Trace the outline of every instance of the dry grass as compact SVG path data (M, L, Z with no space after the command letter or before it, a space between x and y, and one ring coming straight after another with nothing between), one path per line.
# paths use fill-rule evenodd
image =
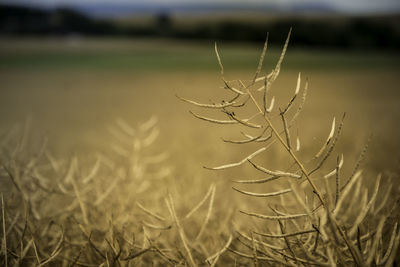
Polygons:
M168 159L170 153L162 152L157 141L160 123L155 116L135 126L122 119L117 119L108 128L109 135L104 146L91 153L77 153L69 157L55 156L45 144L36 144L29 125L3 133L1 145L1 176L2 196L1 265L6 266L201 266L247 265L300 266L316 265L339 266L390 266L396 259L400 237L396 174L376 176L361 170L368 145L361 149L358 159L350 160L354 153L340 153L340 137L346 127L344 116L317 125L308 125L306 120L298 121L307 97L307 84L299 73L291 96L276 91L276 85L289 39L273 71L264 72L262 65L268 42L264 47L255 75L248 79L228 80L216 46L217 56L221 71L223 89L218 95L221 100L202 103L179 96L180 99L196 108L192 113L194 117L214 124L222 130L213 127L207 128L225 136L223 142L239 150L231 153L224 147L204 137L194 144L203 143L217 157L205 156L206 161L199 162L192 147L184 144L172 161ZM325 131L327 136L313 142L306 133L312 130ZM203 162L211 172L198 171ZM202 137L201 132L191 138ZM176 157L182 157L178 165ZM367 138L361 142L368 144ZM224 179L214 179L215 175Z
M215 45L215 52L221 71L221 77L228 96L220 103L204 104L178 97L182 100L197 107L218 110L227 116L227 120L206 117L190 112L195 118L222 125L239 124L244 128L241 132L245 139L240 140L223 140L226 142L243 145L251 143L259 143L258 148L241 160L207 169L218 171L239 167L248 163L267 177L261 179L235 181L240 184L253 184L278 183L278 190L265 193L244 191L234 187L234 190L247 196L258 198L273 198L266 203L269 208L264 207L258 212L239 210L245 215L268 221L255 228L245 228L241 231L251 232L251 236L240 240L236 246L248 251L242 252L233 249L235 242L230 246L232 252L254 260L256 266L260 260L274 264L293 265L344 266L353 265L357 266L386 265L390 266L394 261L400 237L400 232L397 223L393 224L398 218L396 207L398 199L383 198L383 201L378 201L378 197L381 176L377 177L373 194L368 194L368 187L362 186L364 176L359 168L365 156L369 141L367 142L350 174L346 177L340 170L343 164L343 155L329 173L326 169L325 164L334 152L342 131L345 115L336 129L336 121L334 117L328 138L319 150L307 160L299 158L305 153L301 147L298 133L294 149L292 139L297 117L302 110L307 95L308 81L304 85L303 94L296 108L292 108L299 97L302 77L299 73L294 93L286 104L274 110L274 96L271 97L271 89L280 72L282 62L286 52L291 32L290 32L274 70L260 77L260 75L268 41L267 37L254 78L250 80L226 80L222 60ZM263 162L263 154L272 152L268 150L276 141L287 154L287 169L270 170L253 162L257 159ZM380 194L391 195L392 184L388 184L390 189ZM385 212L377 207L383 206L389 207ZM334 185L330 182L331 177L336 177ZM267 228L269 233L262 233L262 228ZM391 240L386 247L383 240ZM389 236L384 236L384 229L389 232Z

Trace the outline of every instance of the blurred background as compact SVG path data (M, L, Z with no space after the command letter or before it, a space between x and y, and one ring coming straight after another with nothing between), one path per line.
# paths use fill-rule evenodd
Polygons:
M134 124L156 114L162 132L160 146L175 152L177 163L182 155L189 155L199 168L212 155L218 158L236 158L224 144L220 145L220 136L228 133L195 120L186 111L190 108L175 98L176 94L203 102L218 98L223 92L213 48L217 41L228 78L235 79L247 79L254 74L267 32L270 45L266 58L264 71L270 71L275 64L290 28L294 27L287 55L274 90L286 100L294 88L298 72L310 81L310 95L301 120L306 141L322 142L329 130L332 116L340 117L344 111L348 114L344 146L355 158L371 132L374 136L372 166L377 169L397 168L400 156L399 127L400 116L399 93L400 2L396 0L331 0L285 0L243 1L227 0L205 1L179 0L172 1L152 0L0 0L0 123L5 132L18 123L30 122L32 130L40 137L46 136L50 147L61 154L83 152L107 144L106 129L109 123L120 117ZM211 144L207 147L197 146L205 140ZM220 146L219 154L215 155L216 148Z
M182 40L212 40L238 42L263 42L267 31L271 33L270 40L280 42L290 26L296 29L291 42L298 47L316 47L350 49L395 49L400 45L399 20L400 3L395 0L374 1L370 0L363 1L359 0L352 1L338 0L325 1L307 0L296 1L290 0L257 0L247 1L227 0L205 1L182 0L168 1L152 0L148 1L140 0L129 1L125 0L86 0L82 1L70 0L1 0L1 34L14 36L23 35L68 37L74 39L92 36L101 36L125 38L168 38Z
M275 97L275 106L269 117L283 134L283 126L279 108L285 108L294 94L300 71L302 80L299 95L286 115L289 126L303 98L306 80L309 84L306 104L290 130L292 146L298 136L301 150L294 152L309 172L327 204L333 204L338 183L343 189L359 168L363 170L363 179L356 180L341 209L333 212L342 231L356 244L361 249L373 248L373 253L361 253L375 263L391 257L382 250L393 250L398 218L400 187L400 0L56 0L0 0L0 191L2 218L0 265L43 265L52 261L49 266L81 265L86 266L128 266L196 265L185 260L191 258L204 267L207 257L219 259L221 266L249 266L245 259L224 251L233 243L234 248L249 255L257 254L278 262L310 264L336 260L332 247L318 241L319 235L302 238L298 229L310 229L320 216L323 228L326 216L316 212L312 220L289 221L289 216L276 217L270 222L242 214L239 210L274 215L304 213L304 203L311 208L321 203L303 179L293 183L285 178L262 184L238 184L235 180L263 179L267 176L247 162L246 157L259 150L253 162L267 169L298 173L292 158L275 138L264 142L251 137L268 136L269 129L250 128L240 124L214 124L194 118L188 111L218 120L231 119L219 109L202 109L180 100L177 96L208 104L232 101L233 93L224 87L214 49L216 41L223 64L225 79L252 82L268 32L268 47L261 75L266 75L275 68L289 32L292 27L290 42L277 79L268 93L268 104ZM263 198L244 196L231 188L264 194L293 186L302 190L301 194ZM336 133L344 112L346 116L340 140L334 148L326 141L336 118ZM259 113L250 99L244 107L226 109L242 119ZM339 263L352 259L343 244L330 229L325 230L343 255ZM273 233L276 228L285 237L284 241L252 236L256 232ZM241 166L215 171L203 167L214 167L242 161ZM339 175L332 175L340 159L344 159ZM255 96L262 104L264 92L253 90ZM261 116L253 116L251 123L266 123ZM236 228L251 236L239 239ZM295 258L280 252L286 245ZM354 221L362 220L368 212L368 216L356 230ZM382 174L381 187L376 184L378 174ZM221 140L240 140L240 145ZM244 96L235 100L238 104L246 101ZM260 246L259 239L273 245ZM240 89L240 82L231 82ZM365 147L372 135L367 152ZM315 168L326 159L325 165ZM268 175L270 181L278 177Z

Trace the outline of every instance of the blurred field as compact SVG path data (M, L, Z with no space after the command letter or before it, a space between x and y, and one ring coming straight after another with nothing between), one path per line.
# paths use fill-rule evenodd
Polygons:
M71 200L75 205L71 212L59 216L60 221L70 223L71 217L84 222L89 229L104 229L104 236L108 235L109 225L107 220L116 214L116 228L124 221L123 228L141 237L143 214L133 203L138 201L167 216L163 201L167 192L173 194L179 214L187 213L207 191L211 183L217 183L215 206L209 228L204 235L205 243L193 245L196 261L210 255L222 246L231 232L230 222L233 217L240 226L268 228L268 224L257 223L235 212L237 208L263 208L263 201L249 199L231 190L232 180L248 177L248 167L222 172L211 172L201 167L236 162L255 149L254 144L240 147L223 143L221 137L235 139L241 138L237 126L222 127L194 119L187 110L201 111L177 99L175 94L205 103L219 103L226 92L220 79L212 43L180 43L166 40L84 39L75 37L70 39L0 39L0 105L2 137L8 132L23 127L25 120L29 123L28 145L35 155L42 141L46 139L48 148L61 163L62 168L66 168L71 157L76 156L83 161L76 169L77 175L87 173L91 165L90 156L97 151L107 151L113 140L108 130L118 117L135 126L154 115L158 117L160 136L151 151L168 151L169 157L164 163L173 170L166 180L158 180L136 194L136 180L122 180L116 190L100 207L88 202L91 225L86 223L75 199ZM306 105L295 126L300 135L305 155L313 155L326 140L334 116L339 120L343 113L347 114L343 134L338 148L334 151L332 164L340 152L345 155L344 175L348 175L369 136L373 133L373 139L362 167L371 185L378 173L385 173L383 182L398 177L400 154L400 104L399 82L400 54L365 51L325 51L293 50L289 48L281 73L270 93L278 98L277 107L285 106L295 88L298 71L310 82ZM243 45L223 44L219 45L227 79L252 79L262 47ZM111 173L103 166L99 172L96 188L80 189L87 192L88 200L94 190L100 196L126 169L113 167ZM290 161L281 161L283 154L275 144L262 160L277 168L288 168ZM280 46L275 44L267 53L264 70L270 72L279 56ZM170 236L153 237L167 249L174 246L179 234L170 231ZM188 220L187 235L193 239L203 221L196 217ZM124 166L126 159L110 156L115 166ZM79 246L66 251L65 257L77 254ZM66 206L55 202L45 207L60 209ZM96 253L88 251L86 261L97 259ZM107 244L100 238L96 241L108 250ZM71 227L72 236L81 230ZM224 115L213 112L214 116L223 119ZM258 191L271 188L259 185ZM52 234L53 244L57 235Z
M175 95L189 96L205 102L223 93L212 43L181 43L167 40L83 39L78 38L60 39L0 39L0 80L1 86L0 111L2 115L1 124L5 129L16 123L23 123L29 116L33 123L33 130L48 135L50 144L58 151L73 151L96 147L106 135L106 126L118 117L134 122L142 121L154 114L160 118L162 135L160 144L168 150L175 146L179 150L184 142L196 147L195 136L212 140L215 145L220 145L218 127L211 127L204 123L195 120L186 112L190 107L178 100ZM297 73L301 72L310 82L310 91L304 115L306 128L301 130L309 138L326 138L319 135L326 133L331 118L344 112L348 114L344 137L353 141L345 142L348 150L359 149L369 134L374 133L373 145L377 149L374 161L380 167L392 168L398 164L400 143L395 137L399 135L400 100L399 85L400 55L391 53L363 51L323 51L293 50L289 50L273 93L288 98L295 85ZM239 78L247 79L253 75L261 48L249 45L236 45L220 43L219 47L228 77L232 79ZM272 69L279 55L279 44L274 45L267 54L265 66L266 70ZM211 154L214 146L203 147Z

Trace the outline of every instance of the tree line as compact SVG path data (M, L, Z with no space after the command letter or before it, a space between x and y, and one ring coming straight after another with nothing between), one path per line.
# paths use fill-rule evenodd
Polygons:
M270 32L270 42L280 42L285 36L290 27L294 28L292 43L298 46L349 48L386 48L397 49L400 45L400 15L376 16L323 16L312 18L304 18L297 16L288 16L271 20L245 20L223 19L216 21L210 21L204 20L189 27L183 27L180 23L175 23L173 17L165 13L155 15L150 23L143 24L129 23L119 23L111 19L97 19L90 17L79 11L67 8L61 8L48 10L8 5L0 5L0 35L59 35L78 34L88 36L112 36L159 37L200 40L216 40L248 42L264 42L266 32Z

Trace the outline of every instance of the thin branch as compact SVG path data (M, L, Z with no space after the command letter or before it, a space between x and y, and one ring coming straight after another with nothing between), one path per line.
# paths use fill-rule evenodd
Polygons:
M225 89L229 89L230 90L234 93L238 95L245 95L247 94L243 92L238 89L235 88L229 85L229 83L223 79L223 81L225 85Z
M4 262L6 267L8 267L8 256L7 247L6 230L6 224L5 213L5 209L4 198L3 193L1 193L1 197L2 213L2 229L3 233L2 244L2 250L4 250Z
M269 197L276 196L288 193L293 191L290 189L286 189L279 191L267 193L257 193L245 191L240 190L234 187L232 187L234 190L238 192L249 196L258 197Z
M221 170L230 168L242 165L243 164L249 160L250 160L259 154L263 152L267 149L268 146L264 146L266 147L263 147L254 152L245 158L238 162L229 164L223 165L216 167L204 167L204 168L212 170Z
M136 205L143 211L149 215L155 218L160 221L166 221L166 219L162 216L155 213L146 208L141 204L138 202L136 202Z
M394 255L396 253L393 249L395 242L397 229L398 225L398 223L396 222L394 227L393 228L391 236L389 243L389 244L385 253L383 257L377 264L378 266L381 265L382 265L388 261L389 257L392 253L392 250ZM397 234L398 236L400 233Z
M305 84L301 100L295 113L291 119L289 123L289 127L291 127L296 120L297 118L300 114L303 108L306 101L308 90L308 81L307 79Z
M187 214L185 217L185 219L187 219L191 217L206 201L213 191L213 189L215 185L213 184L212 184L209 189L208 191L201 201L189 212Z
M187 253L189 260L190 265L194 267L197 266L194 261L192 254L188 246L186 241L186 237L184 231L176 214L176 213L173 200L171 195L168 195L168 198L166 199L165 200L167 207L172 217L173 218L178 229L179 234L184 247Z
M314 229L310 229L308 230L300 231L292 233L278 234L269 234L265 233L253 232L255 233L262 236L272 238L281 238L290 237L298 235L308 234L309 233L313 233L317 231Z
M279 171L272 171L258 165L253 162L249 159L247 161L256 169L264 173L274 176L285 177L295 178L299 178L302 176L297 174L287 172Z
M234 112L230 112L225 110L224 113L226 114L232 119L245 126L252 128L261 128L264 126L260 125L259 125L248 122L251 119L240 119L240 118L236 116Z
M244 140L234 140L222 139L223 141L227 143L240 144L244 144L253 142L258 141L262 138L267 129L266 127L261 134ZM272 137L272 134L268 137L268 138Z
M216 187L213 183L211 186L211 194L207 214L199 232L195 239L196 241L199 240L206 228L206 226L208 222L210 219L212 211L214 200L215 193L216 189Z
M340 137L342 130L346 113L344 113L342 117L341 123L339 124L336 135L331 144L328 150L325 154L325 155L314 169L308 173L309 177L311 175L319 169L320 169L331 154L336 145L337 142Z
M354 224L352 228L350 229L349 234L352 235L354 234L357 229L357 228L361 223L363 221L367 214L370 210L372 206L375 202L377 198L378 194L381 177L381 175L379 175L374 188L375 189L373 195L372 195L370 200L364 208L360 211L358 211L359 213L354 222Z
M288 220L295 219L308 216L307 214L301 214L283 215L278 215L278 216L259 214L260 213L247 212L240 210L240 212L249 216L256 217L261 219L272 220Z
M340 196L340 168L341 162L343 165L343 153L340 162L339 157L337 157L336 174L336 187L335 202L335 206L337 206L337 203Z
M238 124L239 122L235 120L220 120L204 117L194 113L195 112L189 111L193 116L199 119L213 123L220 124Z
M330 132L327 138L327 139L319 151L316 153L315 158L319 158L329 144L333 137L335 132L335 125L336 119L334 116Z
M301 73L299 73L298 76L295 92L293 96L290 100L285 108L281 113L281 115L283 115L287 113L290 109L296 98L298 94L300 89L301 79Z
M222 249L207 258L206 261L208 263L212 266L215 266L219 258L227 249L230 245L232 241L233 238L232 235L230 235L227 242ZM213 260L212 265L211 263L212 259Z
M283 176L274 176L270 177L261 179L247 180L235 180L232 182L243 184L259 184L269 182L280 178Z
M356 173L357 173L358 169L362 162L365 156L367 150L371 141L372 137L373 136L370 136L367 141L361 152L353 170L349 178L345 184L344 183L343 188L348 184Z
M177 98L183 101L196 106L204 108L219 109L220 109L232 106L233 105L237 103L235 102L223 102L220 104L206 104L200 103L187 99L184 98L179 96L180 95L176 95Z
M216 41L215 44L214 48L215 52L218 62L218 63L220 67L221 76L223 77L224 75L224 71L223 64L222 64L220 56L218 50Z
M281 111L280 113L283 125L285 135L286 139L287 146L291 151L291 145L290 134L286 120L284 113L284 112Z
M330 177L336 174L337 177L338 175L338 174L343 165L344 161L344 157L343 154L339 157L338 155L337 160L336 164L337 162L335 169L333 170L329 173L325 175L324 176L325 179Z
M281 248L272 244L263 242L261 241L255 240L256 243L262 245L264 247L276 250L282 249ZM252 238L248 236L244 233L238 230L236 226L235 229L236 227L236 234L237 232L240 236L248 241L252 242Z
M147 227L152 229L159 230L168 230L172 228L172 225L163 226L159 226L145 222L146 221L142 221L142 224Z
M121 259L124 261L128 261L138 257L146 253L151 251L152 247L147 247L149 248L146 248L138 252L131 254L124 258Z
M259 62L255 75L253 79L253 85L256 81L258 76L261 71L264 59L267 49L268 45L268 41L269 33L267 33L266 39L264 45L259 61Z

